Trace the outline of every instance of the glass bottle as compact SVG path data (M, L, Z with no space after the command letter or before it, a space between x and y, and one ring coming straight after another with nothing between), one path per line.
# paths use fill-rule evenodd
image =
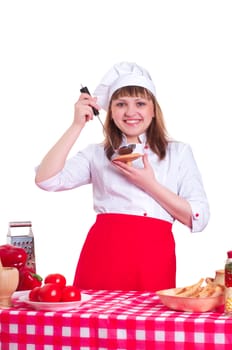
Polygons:
M227 259L225 265L225 310L224 310L226 314L228 314L232 315L232 251L228 251L227 254Z

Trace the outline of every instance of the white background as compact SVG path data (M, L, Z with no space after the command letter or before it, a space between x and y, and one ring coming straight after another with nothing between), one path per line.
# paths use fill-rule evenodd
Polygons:
M90 1L9 0L0 2L0 115L1 120L0 135L1 164L0 181L0 244L5 244L9 220L32 220L35 239L37 271L44 277L47 273L57 272L64 273L68 281L72 282L79 253L87 232L95 217L92 207L91 187L86 186L76 190L60 193L47 193L37 188L34 183L34 168L52 145L71 123L74 103L78 97L81 83L93 90L107 70L115 63L126 60L136 62L149 70L157 87L157 97L163 111L169 133L176 139L190 143L201 171L211 208L211 220L204 232L191 234L188 229L179 224L174 225L177 250L177 285L183 285L196 282L199 278L214 275L215 269L223 268L227 250L232 249L231 210L231 129L232 101L231 96L232 66L231 40L232 26L230 0L201 0L197 1L179 0L110 1L106 0ZM102 130L99 121L95 120L86 127L73 151L85 146L90 142L102 140Z

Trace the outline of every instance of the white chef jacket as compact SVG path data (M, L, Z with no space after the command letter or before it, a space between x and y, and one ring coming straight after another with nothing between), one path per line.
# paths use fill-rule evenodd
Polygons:
M175 219L164 209L148 194L130 182L108 159L105 154L103 144L91 144L67 160L63 169L56 175L38 184L39 187L48 191L61 191L75 188L87 184L92 184L93 192L93 202L95 213L116 213L136 215L151 217L161 219L173 223ZM192 209L192 232L198 232L203 230L207 224L209 219L209 207L201 176L196 163L190 146L182 142L170 141L168 145L165 159L161 160L150 149L146 149L149 161L154 171L156 178L161 184L188 201ZM136 145L136 152L141 152L145 146L145 135L140 135L142 143ZM142 157L132 162L134 167L143 167Z

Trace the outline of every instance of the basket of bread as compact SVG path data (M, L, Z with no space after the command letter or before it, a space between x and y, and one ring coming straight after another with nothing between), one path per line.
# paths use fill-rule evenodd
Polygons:
M161 302L166 306L171 309L178 311L197 312L205 312L212 311L218 308L224 304L224 292L225 286L222 284L218 284L217 281L211 278L202 278L196 283L185 287L179 288L175 288L157 291L156 293L159 297Z

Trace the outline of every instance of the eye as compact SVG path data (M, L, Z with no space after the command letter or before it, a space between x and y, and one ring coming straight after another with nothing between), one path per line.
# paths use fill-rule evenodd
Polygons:
M124 106L126 104L123 102L118 102L115 104L117 108L118 106L119 108Z
M143 101L138 101L137 104L138 107L141 107L146 105L147 104Z

